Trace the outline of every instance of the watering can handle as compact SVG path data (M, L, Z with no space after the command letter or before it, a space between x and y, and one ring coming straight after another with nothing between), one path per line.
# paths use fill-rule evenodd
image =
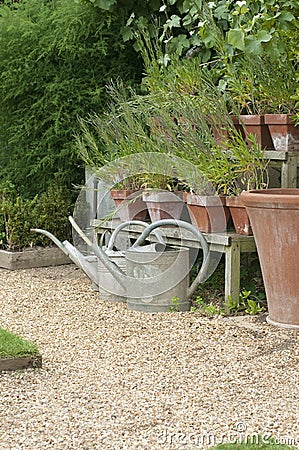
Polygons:
M118 233L123 229L131 225L139 225L144 227L148 227L148 223L141 221L137 220L133 220L131 221L127 221L122 223L118 225L112 233L107 247L107 250L112 250L114 245L115 240ZM157 230L153 230L153 232L157 238L160 243L165 244L165 242L161 235Z
M209 246L205 238L201 232L196 228L192 225L184 221L171 219L165 219L153 223L147 227L137 240L133 245L132 248L139 246L143 244L145 240L154 229L161 226L178 226L187 230L193 233L198 239L200 243L201 247L203 251L203 261L200 270L195 279L189 288L187 295L189 299L194 293L200 282L205 281L210 258Z

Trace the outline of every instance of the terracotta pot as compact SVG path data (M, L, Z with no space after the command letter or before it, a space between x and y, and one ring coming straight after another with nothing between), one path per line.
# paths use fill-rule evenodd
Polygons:
M272 147L277 151L299 151L299 127L296 127L294 122L289 114L265 114L265 124L268 126L272 141Z
M182 196L169 191L155 191L151 192L147 192L143 194L143 199L147 206L147 207L151 221L154 222L165 219L180 219L184 205L182 200Z
M142 199L141 193L139 190L138 192L131 190L122 190L112 189L110 192L110 196L114 201L116 208L120 208L117 211L121 221L135 220L139 220L144 221L147 215L147 209L146 205ZM136 195L137 199L133 201L133 200Z
M267 321L271 324L283 327L299 329L299 278L298 274L299 260L299 189L268 189L266 190L255 190L242 193L241 198L247 209L250 219L260 261L267 299L269 312Z
M234 197L226 197L226 204L229 209L233 222L236 233L242 235L251 235L253 234L248 214L244 204L239 196Z
M240 130L245 140L249 133L255 134L257 141L261 146L262 148L266 148L268 149L273 148L273 145L271 137L268 126L265 122L263 115L241 115L239 121L239 117L233 116L233 120L235 125L238 130Z
M225 204L225 197L211 196L204 196L188 193L184 193L184 201L186 202L192 224L197 227L200 231L208 233L215 232L222 232L226 230L229 217L229 211Z

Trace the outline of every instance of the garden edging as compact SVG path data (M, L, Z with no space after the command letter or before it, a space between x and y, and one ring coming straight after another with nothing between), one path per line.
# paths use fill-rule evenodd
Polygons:
M0 267L11 270L51 266L68 264L71 263L70 259L57 247L38 247L34 248L27 248L22 251L17 251L17 252L5 250L0 249Z

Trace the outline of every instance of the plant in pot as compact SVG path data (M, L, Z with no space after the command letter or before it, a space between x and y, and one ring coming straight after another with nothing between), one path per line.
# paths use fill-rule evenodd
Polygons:
M113 213L118 215L121 221L133 220L145 220L147 216L147 207L142 198L142 186L144 182L143 176L131 170L130 156L144 150L143 143L147 138L144 128L144 121L129 101L128 93L120 82L109 86L108 91L111 100L106 111L100 115L94 114L85 119L80 119L80 131L76 137L80 155L92 174L100 170L100 178L106 185L115 206ZM121 159L125 159L118 165L114 162Z
M236 176L233 180L233 183L228 185L229 189L229 194L226 198L226 204L230 211L235 230L238 234L247 235L253 235L249 217L240 195L244 190L266 188L268 184L268 165L269 161L265 158L264 153L255 134L248 134L245 140L242 136L236 133L233 146L230 146L232 159L231 163Z
M116 188L129 190L129 195L125 194L126 200L120 209L118 204L119 214L125 206L135 206L142 201L144 206L138 210L144 211L148 209L151 220L155 221L164 218L180 218L184 206L178 191L180 184L168 162L164 165L163 158L159 159L160 155L169 151L162 138L161 131L157 132L156 112L160 105L156 97L140 96L131 90L129 98L122 85L118 83L110 86L111 103L109 111L99 116L94 116L85 121L81 120L81 135L77 139L82 157L88 166L93 168L100 167L100 177L111 187L110 192L114 197ZM146 154L157 154L158 160L153 164L153 157L147 159ZM107 164L108 170L104 171Z
M147 206L151 222L154 222L165 219L180 219L184 208L183 197L183 192L179 190L182 187L179 181L173 177L167 174L167 169L160 166L161 173L144 173L143 194L143 199Z
M145 221L147 218L147 206L142 196L140 181L140 177L129 177L122 181L116 183L110 191L110 195L114 202L116 209L116 211L121 221L123 222L131 220L136 220Z
M200 169L204 180L210 183L209 187L192 186L189 182L189 192L184 195L192 221L204 232L220 232L226 230L229 214L226 201L229 197L235 196L248 187L264 186L267 164L261 147L254 136L250 134L245 139L241 132L236 128L228 109L226 99L215 85L211 72L203 66L198 67L196 61L183 61L176 67L177 77L167 78L164 95L166 108L161 107L157 113L159 126L167 130L167 134L161 134L160 139L170 152L190 161ZM245 227L241 228L237 225L237 232L249 233L251 229ZM180 118L173 121L173 117ZM171 104L173 109L169 112Z
M197 164L199 164L202 172L213 185L218 196L218 200L214 197L209 196L205 197L186 194L186 198L188 203L188 208L194 215L195 204L206 204L207 224L202 231L224 231L231 215L235 230L238 234L251 235L252 231L246 210L240 198L240 193L245 190L251 187L265 187L267 184L267 161L264 157L263 152L254 135L248 135L246 140L241 136L231 122L231 128L226 140L222 139L221 145L216 145L212 148L209 156L203 152L198 157ZM223 204L224 218L218 210L221 203ZM249 138L251 145L247 146Z
M242 132L244 137L249 133L255 134L260 145L268 150L291 151L298 150L299 142L299 134L298 129L294 127L292 117L297 111L295 95L298 81L298 53L296 44L298 40L298 28L297 23L298 7L295 3L283 2L278 6L272 2L264 2L261 7L253 8L244 2L237 2L227 8L225 21L219 20L218 6L212 3L207 7L203 7L198 31L204 46L214 51L210 53L209 64L214 74L214 80L227 100L230 111L233 116L237 128ZM279 128L278 121L284 123L284 128Z
M238 111L235 115L235 121L242 130L245 138L249 132L255 134L260 145L267 150L284 151L299 151L299 131L293 118L297 110L294 94L297 82L296 68L293 62L287 59L283 61L273 61L269 55L245 55L227 67L227 72L224 77L226 89L232 101L232 111Z

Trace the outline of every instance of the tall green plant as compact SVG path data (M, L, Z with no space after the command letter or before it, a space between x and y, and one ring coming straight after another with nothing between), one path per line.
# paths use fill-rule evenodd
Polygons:
M71 1L45 0L23 0L17 3L13 2L9 5L0 4L0 154L0 178L12 180L21 189L24 194L31 197L47 188L54 177L62 183L69 185L83 181L83 170L75 148L73 136L77 126L77 117L86 115L92 111L102 111L107 99L105 85L113 78L122 77L129 85L140 77L140 65L134 51L123 43L120 34L121 22L116 14L109 12L104 13L88 5L84 5Z
M103 116L94 116L89 123L84 122L79 145L84 159L92 167L129 154L148 152L155 152L182 158L197 166L218 193L235 194L242 190L261 186L264 181L263 176L266 169L266 162L263 158L263 152L252 135L250 148L236 129L229 113L225 99L214 83L209 70L201 66L198 60L178 59L159 73L155 65L155 78L151 74L147 80L149 88L148 93L142 96L133 92L129 99L116 87L112 88L113 100L110 110ZM193 185L188 176L188 182L190 189L197 191L203 186ZM103 144L106 149L107 160L103 159L99 149Z

